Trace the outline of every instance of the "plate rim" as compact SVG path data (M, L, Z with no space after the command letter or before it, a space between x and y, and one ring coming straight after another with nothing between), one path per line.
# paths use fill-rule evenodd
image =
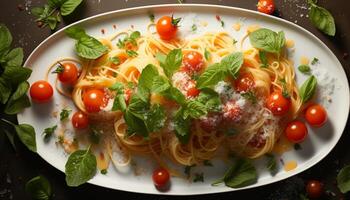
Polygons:
M45 43L58 35L66 29L75 25L110 15L121 13L126 13L129 11L136 11L149 10L170 7L168 8L194 7L208 8L213 9L213 8L243 12L253 15L261 16L268 19L272 19L287 24L292 27L296 28L316 40L326 51L330 52L330 57L337 62L337 64L341 66L341 71L344 75L346 82L345 89L349 90L349 82L346 71L341 63L330 48L321 40L308 30L299 25L287 20L271 15L269 15L252 10L236 7L223 5L209 4L185 3L187 4L159 4L140 6L109 11L85 18L65 26L46 38L30 53L23 66L27 66L34 55ZM123 188L123 189L103 184L94 178L88 181L88 183L98 186L115 190L136 193L158 195L181 196L185 196L200 195L221 193L245 190L247 189L251 189L279 182L303 172L316 165L328 155L339 142L343 134L349 119L350 101L350 93L349 91L345 97L347 100L347 113L346 122L341 129L342 131L337 140L323 155L316 158L315 159L314 163L306 167L294 170L294 171L276 178L273 182L263 183L258 183L237 189L225 187L225 189L220 191L209 191L186 193L174 193L147 191L139 191ZM52 164L47 160L38 152L36 153L49 164L60 171L64 173L64 169L60 169L57 165ZM17 118L18 122L23 121L22 112L17 114Z

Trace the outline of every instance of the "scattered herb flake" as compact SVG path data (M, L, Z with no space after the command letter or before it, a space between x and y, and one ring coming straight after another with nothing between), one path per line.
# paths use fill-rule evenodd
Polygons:
M68 118L69 116L72 111L72 110L68 108L65 108L61 110L60 115L60 121L62 121Z
M209 61L211 57L211 56L210 52L206 49L205 48L204 55L206 60Z
M203 162L204 166L213 166L213 165L210 160L204 160Z
M253 91L251 89L250 91L243 93L241 93L241 96L250 101L254 104L258 103L257 102L257 98Z
M191 173L191 169L196 166L194 165L190 165L192 166L185 166L184 173L188 176L186 177L190 177Z
M55 131L57 129L57 125L53 125L55 126L49 127L44 129L43 136L44 134L44 140L48 140L50 139L52 135Z
M238 41L235 39L233 39L233 45L235 45Z
M309 66L310 65L300 65L299 67L298 65L298 70L302 73L308 75L310 74L311 70Z
M108 170L107 172L107 169L103 169L99 172L102 172L100 173L104 175L107 174Z
M136 57L138 54L136 51L132 50L126 50L127 55L130 57Z
M153 13L149 13L149 18L152 23L156 22L155 21L155 17Z
M195 24L193 24L191 28L192 32L195 32L197 29L197 25Z
M315 57L314 57L312 61L311 60L311 65L316 65L319 61L319 59Z
M295 150L301 150L302 148L302 146L300 144L296 143L297 144L293 144L295 145L293 146Z
M204 182L204 173L195 173L194 176L195 174L193 181L194 182Z
M110 62L111 62L116 65L119 65L120 63L120 59L119 58L115 56L116 57L112 57L110 58Z

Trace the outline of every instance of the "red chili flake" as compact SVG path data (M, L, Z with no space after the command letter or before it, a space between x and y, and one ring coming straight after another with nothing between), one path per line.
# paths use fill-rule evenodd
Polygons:
M104 34L105 34L105 29L101 29L101 33Z
M216 19L219 21L221 21L221 17L218 15L216 15Z
M19 4L18 3L17 8L19 11L23 11L24 9L24 8L23 4Z
M118 27L114 24L113 27L115 29Z

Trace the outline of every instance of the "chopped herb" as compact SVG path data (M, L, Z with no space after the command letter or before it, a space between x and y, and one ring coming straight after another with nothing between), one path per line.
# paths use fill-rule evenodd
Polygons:
M107 174L108 170L107 172L107 169L103 169L100 171L102 172L100 173L104 175Z
M91 129L90 138L89 136L90 141L94 144L99 144L100 140L100 131L93 127Z
M302 146L300 144L296 143L297 144L293 144L295 145L293 146L295 150L301 150L302 148Z
M284 79L280 79L280 81L282 85L282 93L283 97L288 98L290 98L290 95L287 88L285 79L283 78Z
M119 65L120 64L120 60L119 57L112 57L108 60L111 60L109 61L116 65Z
M204 182L204 174L202 173L195 173L195 178L194 176L193 182Z
M213 165L210 160L204 160L203 162L204 166L213 166Z
M69 109L69 108L65 108L61 110L60 115L60 121L62 121L68 118L72 110Z
M309 75L311 70L309 66L307 65L300 65L299 67L298 65L298 70L302 73L308 75Z
M130 50L126 50L127 55L130 57L136 57L138 54L136 51Z
M219 21L221 25L221 27L224 27L225 25L224 21L223 21L219 15L216 15L217 22L218 21Z
M268 62L267 58L266 53L265 51L259 51L259 56L261 63L262 61L261 67L263 68L267 68L268 66Z
M129 89L134 89L136 86L137 85L133 82L127 82L126 88L127 87Z
M58 142L61 144L65 143L64 142L64 136L63 135L59 135L58 138Z
M193 24L191 28L193 33L194 32L197 30L197 25L195 24Z
M315 57L314 57L312 61L311 60L311 65L316 65L319 61L319 59Z
M155 17L153 13L149 13L149 18L152 23L156 22L155 21Z
M139 31L135 31L133 32L128 36L126 36L123 40L119 39L117 43L117 46L120 48L124 48L127 43L131 43L132 45L137 46L137 39L140 38L141 34Z
M192 165L190 166L185 166L184 172L189 178L191 174L191 169L197 165Z
M233 45L235 45L238 41L235 39L233 39Z
M211 57L211 56L210 52L206 49L205 48L204 55L206 60L209 61Z
M274 155L272 154L266 154L267 160L268 158L267 164L266 166L269 171L270 171L271 175L275 175L277 173L278 169L278 167L276 159Z
M254 104L258 103L257 102L257 98L253 91L251 89L250 91L243 93L241 93L241 96L250 101Z
M59 66L57 67L55 71L54 71L51 73L55 73L59 74L63 72L64 70L63 64L62 64L59 62L58 61Z
M44 137L45 140L49 140L50 139L52 135L55 131L57 129L57 125L54 125L54 126L46 128L45 128L43 133Z

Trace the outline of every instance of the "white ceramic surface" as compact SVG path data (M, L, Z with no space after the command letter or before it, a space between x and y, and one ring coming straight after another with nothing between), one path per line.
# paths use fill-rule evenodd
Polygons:
M156 18L165 14L184 18L179 31L189 37L209 31L224 30L215 18L218 13L225 22L225 30L237 39L241 38L245 33L248 25L257 24L277 31L284 30L287 39L292 39L295 43L295 50L290 52L292 60L298 65L302 56L319 58L320 62L316 67L327 73L330 78L334 78L334 91L331 95L333 101L326 105L329 116L329 122L324 127L317 129L310 129L308 139L301 144L303 148L299 151L291 151L282 155L283 161L294 160L298 161L298 167L286 173L282 168L273 178L265 168L265 159L256 160L259 176L258 183L244 188L250 188L264 185L284 179L299 173L313 166L328 154L336 144L341 136L347 120L349 109L349 86L344 70L334 54L316 37L304 29L292 23L282 19L243 9L230 7L211 5L178 4L172 5L148 6L114 11L94 16L72 24L83 26L88 33L96 37L104 37L100 29L104 29L107 35L134 25L135 29L142 32L146 30L146 26L149 22L148 13L153 12ZM44 159L59 170L63 171L67 156L60 147L56 146L53 139L48 143L44 143L42 135L43 129L58 123L58 119L51 116L51 112L62 108L62 103L67 103L73 107L72 103L55 92L53 101L45 106L34 104L18 116L19 123L30 123L35 127L38 153ZM33 69L33 73L29 80L31 83L39 79L43 79L47 67L58 59L66 57L76 57L73 49L74 41L66 36L61 29L48 38L38 46L26 61L25 66L29 66ZM132 172L126 173L119 172L111 164L107 175L98 174L88 183L115 189L135 192L160 194L152 184L151 171L154 165L149 159L135 158L136 162L146 170L141 176L135 176ZM214 160L214 167L195 168L193 172L204 172L205 182L194 183L178 178L172 178L171 190L162 194L173 195L187 195L226 192L235 190L224 186L211 187L210 182L222 176L227 167L220 160ZM231 26L238 21L242 21L242 27L240 31L235 31ZM301 83L308 77L297 72L297 83ZM198 24L198 29L194 35L190 31L193 23ZM203 21L208 22L208 26L204 27L199 24ZM117 30L113 29L113 24L117 25ZM52 83L55 76L51 76Z

